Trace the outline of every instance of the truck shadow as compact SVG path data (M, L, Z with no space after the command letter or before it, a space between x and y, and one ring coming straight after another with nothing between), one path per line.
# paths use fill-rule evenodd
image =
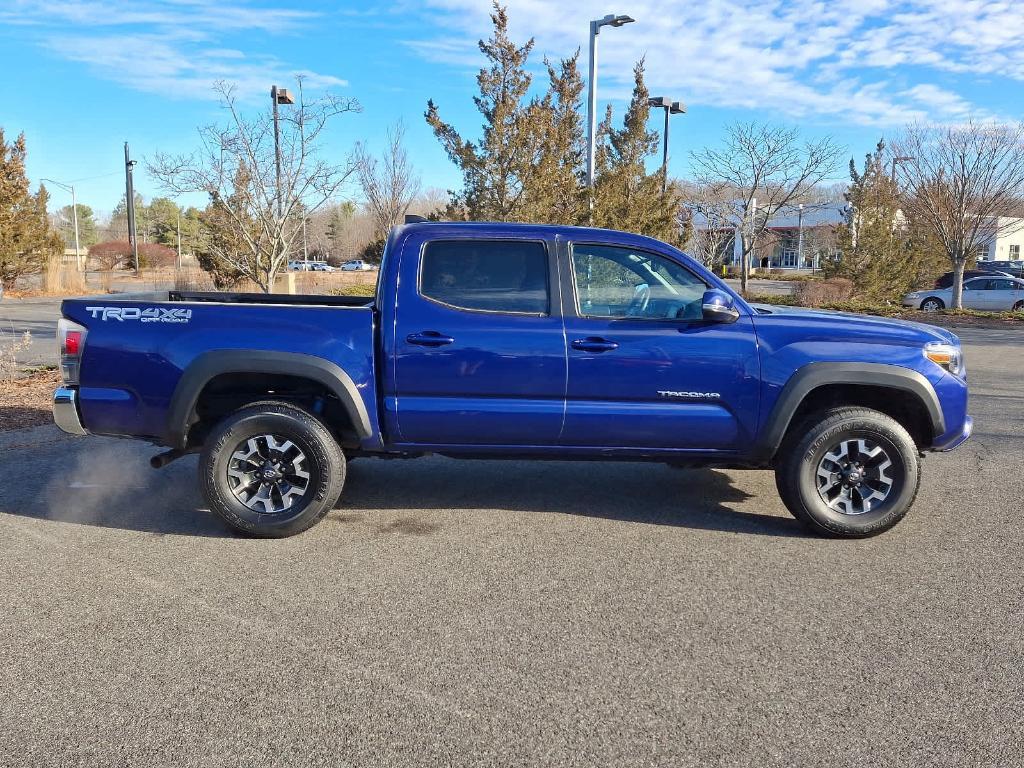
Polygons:
M344 493L329 519L343 525L354 518L372 518L378 511L404 511L414 514L420 510L483 511L494 514L543 513L759 535L794 537L806 535L790 516L736 510L730 506L753 498L722 471L675 469L662 464L585 462L465 461L432 457L410 461L387 461L368 457L351 463ZM25 468L0 466L19 475L19 482L0 489L0 514L155 534L206 537L233 537L237 535L204 506L196 485L196 457L186 457L157 472L147 466L151 450L127 441L62 438L43 444L23 459ZM62 466L68 469L57 473L28 471L29 466ZM781 508L770 482L763 502ZM430 536L440 529L436 525L413 533Z
M679 469L655 463L484 461L462 461L440 458L407 461L357 460L350 465L346 486L335 512L372 514L375 510L407 511L430 510L492 510L511 513L526 512L564 514L628 522L771 536L804 537L805 531L792 517L736 510L731 506L754 497L736 485L727 472L707 469ZM770 494L763 500L781 506L769 480Z

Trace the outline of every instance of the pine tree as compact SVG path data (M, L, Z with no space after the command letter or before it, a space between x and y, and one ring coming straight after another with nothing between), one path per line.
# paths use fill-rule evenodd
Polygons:
M578 49L572 57L560 61L557 66L545 58L549 82L548 89L543 98L532 101L530 108L530 118L540 139L540 151L532 172L526 179L526 205L529 220L540 222L576 225L586 223L588 208L584 174L586 151L584 125L580 112L583 83L578 67L579 53Z
M599 143L596 157L594 225L625 230L678 243L680 234L677 218L679 208L678 191L671 187L663 196L660 170L652 174L647 174L646 161L657 153L659 133L647 129L650 108L648 104L649 93L644 81L644 61L640 60L634 68L634 89L622 128L612 128L612 110L609 106L598 132Z
M835 261L826 263L824 270L827 275L846 277L853 281L858 295L872 299L897 299L914 287L924 274L935 270L935 259L928 258L928 254L938 252L936 248L929 248L928 236L914 228L900 210L900 192L897 184L887 172L885 160L886 148L884 140L880 140L874 152L866 153L862 172L851 158L849 169L852 184L844 196L849 204L845 222L839 231L838 247L841 256Z
M506 10L495 2L491 16L494 29L492 37L479 43L479 48L491 65L480 70L477 78L480 94L474 97L474 103L484 118L483 136L476 143L464 139L453 126L443 121L433 100L428 101L425 118L451 159L461 170L463 178L462 189L454 192L448 212L451 217L461 216L473 220L520 221L528 218L524 193L538 154L541 141L532 116L531 105L523 103L532 81L524 66L534 45L533 38L520 47L508 37L508 19Z
M6 142L2 128L0 128L0 280L6 288L12 287L17 278L41 272L50 257L62 251L63 243L59 235L52 229L47 209L49 194L41 184L36 194L32 194L25 170L26 144L23 133L11 145Z

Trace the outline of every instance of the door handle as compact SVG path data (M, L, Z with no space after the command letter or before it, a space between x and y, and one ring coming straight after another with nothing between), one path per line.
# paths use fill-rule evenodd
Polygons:
M614 350L618 348L618 343L599 337L585 337L587 338L577 339L571 342L571 346L575 349L583 351L596 352L602 352Z
M422 331L424 332L409 334L406 338L407 343L415 345L431 347L438 347L454 343L454 338L435 331Z

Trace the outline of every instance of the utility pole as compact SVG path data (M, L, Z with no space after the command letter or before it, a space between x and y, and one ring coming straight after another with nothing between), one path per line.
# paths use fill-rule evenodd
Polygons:
M182 265L181 240L180 211L177 212L177 269L180 270Z
M124 143L126 178L126 198L129 235L133 256L135 274L139 277L140 271L136 227L133 180L133 167L137 161L131 160L128 142Z

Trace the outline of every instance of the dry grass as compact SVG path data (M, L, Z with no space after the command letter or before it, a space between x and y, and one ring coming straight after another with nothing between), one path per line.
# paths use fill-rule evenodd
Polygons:
M43 370L19 379L0 381L0 432L52 423L51 398L54 390L60 383L59 371L53 370Z

